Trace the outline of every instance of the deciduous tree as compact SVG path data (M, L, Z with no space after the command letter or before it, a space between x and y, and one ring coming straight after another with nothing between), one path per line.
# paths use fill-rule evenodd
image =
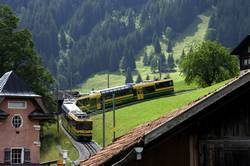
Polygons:
M209 41L205 41L207 42L204 42L200 45L194 50L188 54L187 54L183 60L180 65L181 72L183 73L185 77L185 81L190 84L190 83L195 82L199 84L200 86L204 87L209 86L215 83L231 78L235 76L239 73L239 66L237 57L230 55L228 50L224 47L219 44L220 43Z

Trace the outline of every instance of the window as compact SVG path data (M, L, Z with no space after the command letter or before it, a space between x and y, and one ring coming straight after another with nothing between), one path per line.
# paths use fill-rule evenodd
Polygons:
M9 164L13 165L11 164L18 164L29 163L31 162L30 153L31 155L30 149L28 149L21 147L16 148L16 147L14 148L8 148L4 149L4 162L9 165Z
M22 119L20 115L14 115L12 119L12 126L15 128L20 128L22 125Z
M8 104L8 108L11 109L26 109L27 105L25 101L9 101Z
M23 162L23 148L12 148L11 151L11 164L22 164Z

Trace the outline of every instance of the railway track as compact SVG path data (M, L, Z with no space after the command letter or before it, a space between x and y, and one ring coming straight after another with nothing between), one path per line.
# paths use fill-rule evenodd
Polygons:
M95 143L91 142L85 142L87 143L83 143L83 145L87 150L89 154L89 157L87 158L89 158L94 155L98 152L98 148Z

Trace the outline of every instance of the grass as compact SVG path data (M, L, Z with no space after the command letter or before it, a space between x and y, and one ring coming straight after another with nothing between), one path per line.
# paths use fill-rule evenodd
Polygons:
M52 124L47 127L49 128L44 129L44 135L42 138L41 157L41 162L43 162L55 160L62 159L62 157L59 152L56 146L59 145L60 145L62 149L67 150L68 150L69 159L72 160L76 160L78 157L78 152L74 147L70 141L60 128L59 131L59 136L57 136L57 129L56 124Z
M210 87L196 90L192 91L192 93L186 93L175 96L168 97L164 97L133 105L123 108L116 110L116 122L117 136L123 135L130 131L137 126L144 123L151 121L160 117L169 112L182 107L195 100L217 89L225 84L227 82L221 82L223 83L216 84ZM97 143L102 144L102 115L100 114L92 117L94 122L93 138ZM112 138L112 112L108 112L106 115L106 143L110 145Z

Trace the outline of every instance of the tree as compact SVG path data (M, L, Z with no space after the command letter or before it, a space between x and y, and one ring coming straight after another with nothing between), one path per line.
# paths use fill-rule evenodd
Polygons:
M158 58L155 56L154 56L150 63L151 70L154 74L155 73L158 67Z
M138 73L138 77L137 75L136 83L139 83L143 81L141 76L139 72Z
M42 96L44 100L46 105L50 111L54 111L55 107L52 96L49 90L53 85L54 81L50 73L42 66L42 62L40 57L35 51L34 46L30 32L26 29L21 29L17 28L19 20L10 9L9 7L0 5L0 64L1 68L0 69L0 73L1 75L8 71L12 70L24 80L29 86L33 91Z
M122 72L126 69L125 65L126 67L126 61L125 63L126 59L125 56L123 56L120 61L119 68Z
M172 53L173 52L172 43L169 39L168 43L167 50L166 49L167 53Z
M158 61L158 71L161 72L165 72L167 68L166 62L166 58L164 54L159 54Z
M143 57L143 62L144 66L148 66L149 62L149 59L146 53L145 53Z
M150 76L148 74L146 77L146 80L150 80Z
M173 70L175 68L175 64L173 54L169 54L167 61L167 65L170 70Z
M126 77L125 81L126 85L128 83L133 83L133 79L131 70L128 66L126 73Z
M156 54L160 54L161 52L161 48L160 43L158 37L156 41L154 44L154 49Z
M200 86L204 87L209 86L213 84L230 78L236 76L239 72L239 66L237 57L230 55L229 51L218 43L210 41L206 41L197 47L197 49L190 53L186 55L186 56L183 60L180 65L181 72L183 73L185 77L185 81L189 84L193 82L197 82Z

